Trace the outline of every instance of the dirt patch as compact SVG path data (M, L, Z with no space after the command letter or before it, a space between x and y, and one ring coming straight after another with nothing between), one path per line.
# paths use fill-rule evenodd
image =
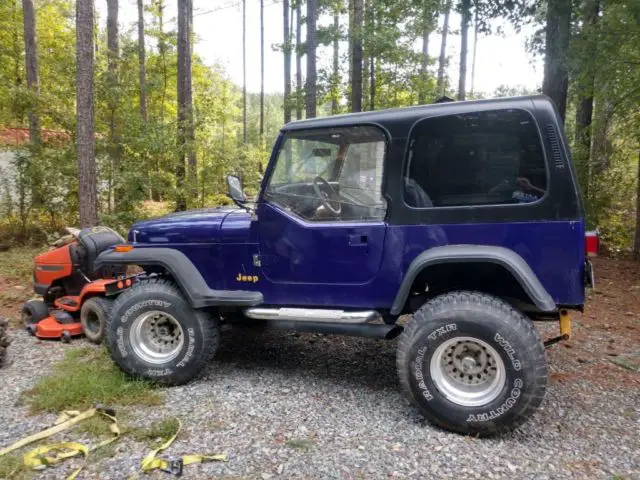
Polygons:
M574 314L572 339L551 348L548 353L554 364L562 369L552 372L550 378L551 382L564 382L587 381L600 386L635 390L640 387L640 345L640 263L629 259L597 258L594 261L596 280L596 288L588 293L584 314ZM557 325L538 325L543 332L549 335L555 334Z
M20 313L23 303L34 296L33 292L30 285L26 286L18 283L14 281L10 281L0 275L0 317L7 318L14 327L20 325Z

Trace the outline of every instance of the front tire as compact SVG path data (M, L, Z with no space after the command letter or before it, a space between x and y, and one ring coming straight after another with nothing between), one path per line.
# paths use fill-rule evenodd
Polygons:
M24 327L28 329L36 324L40 321L49 316L49 309L47 305L44 301L37 299L32 299L24 303L21 313L21 319Z
M195 377L214 356L219 343L219 329L217 320L205 311L193 310L176 286L169 279L153 278L139 282L124 292L116 299L107 327L107 344L113 359L123 371L133 376L143 378L164 385L182 385Z
M453 292L439 296L423 305L415 314L400 338L397 355L397 369L405 396L420 409L421 413L434 424L454 432L487 436L512 430L522 424L532 415L543 400L547 381L547 366L544 347L536 330L525 316L500 299L479 292Z

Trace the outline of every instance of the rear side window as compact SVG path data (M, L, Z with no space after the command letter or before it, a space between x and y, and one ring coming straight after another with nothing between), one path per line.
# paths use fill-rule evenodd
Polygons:
M543 197L547 188L547 171L539 134L532 116L525 111L514 109L507 109L431 118L419 122L412 131L404 180L404 200L410 207L419 208L532 203Z

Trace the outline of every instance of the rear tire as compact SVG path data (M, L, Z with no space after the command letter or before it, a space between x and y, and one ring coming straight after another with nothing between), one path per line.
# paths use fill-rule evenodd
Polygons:
M29 329L30 326L36 324L40 321L49 316L49 309L47 305L43 300L33 299L24 303L21 313L21 318L25 328Z
M187 382L199 374L206 364L211 361L218 347L220 336L217 319L207 312L193 309L188 303L173 282L159 277L141 281L125 291L116 299L107 327L107 345L113 359L123 371L136 377L144 378L163 385L179 385Z
M93 297L84 302L81 308L80 315L80 319L86 338L93 343L101 344L105 336L107 320L110 315L115 300L102 297Z
M537 409L544 397L547 380L547 365L544 347L536 330L525 316L500 299L479 292L453 292L439 296L423 305L413 316L400 338L397 355L397 368L404 394L429 421L445 429L464 434L487 436L512 430L524 423Z

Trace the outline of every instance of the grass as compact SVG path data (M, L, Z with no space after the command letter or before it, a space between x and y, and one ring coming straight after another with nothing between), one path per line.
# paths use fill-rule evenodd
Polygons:
M0 253L0 275L7 280L29 286L32 277L34 264L34 257L46 251L47 247L35 247L24 246L20 247L15 247L11 248L7 251Z
M640 372L640 363L635 362L628 358L615 357L617 358L610 358L609 360L614 364L624 369L636 372Z
M146 427L133 427L127 430L126 434L134 438L136 441L151 444L160 441L164 442L174 435L177 432L179 425L177 417L169 417L167 418L153 423Z
M67 352L64 359L54 367L53 373L40 379L33 388L23 393L23 399L33 413L44 412L59 412L63 410L86 409L96 403L121 406L134 405L145 405L150 406L163 404L163 397L151 383L127 377L113 362L104 348L82 347ZM97 424L92 424L94 429L100 428Z
M87 459L87 465L94 465L99 464L107 458L111 458L116 455L116 442L104 446L94 451L92 451Z
M314 446L314 442L309 439L288 439L285 444L289 447L298 450L304 450L304 451L308 450Z
M25 480L29 479L33 477L33 472L23 465L22 455L17 455L6 455L0 458L0 479Z
M85 434L91 437L109 437L114 435L110 430L111 421L101 415L96 415L79 423L75 429L79 432ZM118 426L122 429L121 425Z

